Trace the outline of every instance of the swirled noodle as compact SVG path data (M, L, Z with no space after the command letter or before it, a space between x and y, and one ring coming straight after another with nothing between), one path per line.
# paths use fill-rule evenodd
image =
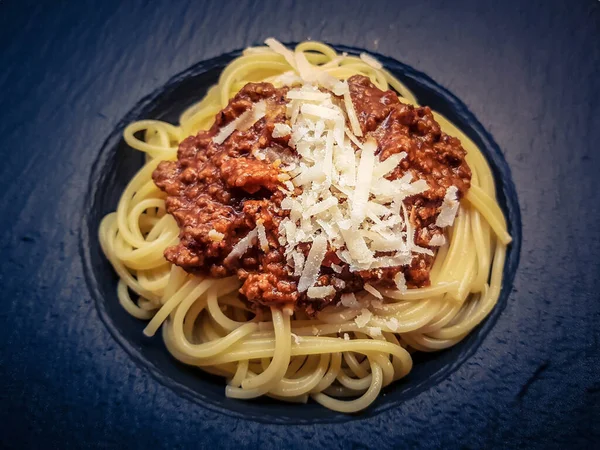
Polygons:
M246 50L223 70L218 84L210 89L204 98L181 114L178 126L155 120L143 120L131 124L125 129L124 138L131 147L146 154L147 162L133 178L123 193L116 211L107 215L100 224L99 235L102 248L120 278L117 289L118 300L128 313L148 323L144 334L151 336L161 328L166 347L179 361L227 378L226 395L233 398L248 399L265 395L290 402L305 403L309 398L332 410L349 413L364 409L376 399L383 387L405 376L412 368L411 353L415 351L431 352L447 348L459 342L489 314L499 297L506 249L510 239L502 212L496 200L492 173L479 148L463 133L439 113L433 113L444 132L460 139L473 174L471 188L461 203L455 223L447 232L446 243L438 251L431 273L431 286L404 291L383 290L384 302L363 305L363 311L340 306L330 306L311 319L301 312L292 313L275 308L257 315L235 295L241 283L234 277L222 280L196 277L167 262L163 255L164 250L177 242L179 230L175 220L165 210L165 195L153 183L151 175L160 160L176 160L178 143L187 136L209 128L217 112L249 81L269 81L280 87L282 79L298 70L286 58L265 46ZM338 53L326 44L312 41L301 43L295 48L308 62L336 78L345 79L355 74L364 74L380 89L395 89L403 102L418 105L417 99L404 84L386 70L368 63L368 59ZM367 326L359 327L355 319L366 309L369 313Z

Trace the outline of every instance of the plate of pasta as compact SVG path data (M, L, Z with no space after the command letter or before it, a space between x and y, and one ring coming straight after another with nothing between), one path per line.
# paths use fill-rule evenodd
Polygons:
M133 1L1 2L0 29L1 242L0 379L2 383L1 448L212 448L216 449L595 448L600 428L599 276L600 135L598 1L563 2L397 1Z
M365 413L392 403L381 400L382 393L407 395L434 383L459 365L434 356L456 350L463 360L485 333L486 318L501 307L498 300L509 287L518 259L519 215L509 171L491 142L470 124L465 132L443 114L456 113L456 105L422 105L411 84L436 104L446 93L425 77L391 60L310 40L288 47L271 37L258 45L184 74L127 119L115 136L119 147L95 165L105 184L93 183L89 198L95 200L86 219L87 238L97 242L95 255L88 254L88 273L101 313L118 340L163 381L205 401L203 378L222 388L210 401L233 408L266 408L293 402L293 409L319 408L319 415ZM136 350L136 343L153 336L162 340L160 364ZM146 324L135 339L114 314ZM119 174L115 152L128 152L129 175ZM169 116L158 121L155 102L164 104ZM191 78L205 90L204 95L190 94ZM217 82L204 80L209 71ZM185 365L184 375L172 375Z

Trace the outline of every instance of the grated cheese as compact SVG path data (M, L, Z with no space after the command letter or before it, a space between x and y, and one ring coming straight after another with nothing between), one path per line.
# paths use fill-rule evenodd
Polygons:
M291 66L296 70L296 63L295 54L274 38L268 38L263 42L276 53L282 55Z
M350 140L358 149L362 149L363 145L353 133L346 126L344 130L344 131L346 135Z
M364 308L363 308L360 315L355 318L355 322L356 324L359 328L363 328L370 322L372 315L372 314L368 309Z
M378 299L383 299L383 297L381 293L369 283L365 283L364 286L365 291L367 291Z
M458 211L459 203L457 195L458 190L456 186L450 186L446 191L441 208L440 212L436 220L436 226L442 228L452 226L457 212Z
M354 229L353 230L347 229L343 229L340 225L340 231L348 248L351 258L360 263L365 263L370 262L373 258L373 252L368 247L360 233Z
M253 106L250 110L246 111L226 125L220 129L219 133L213 137L213 142L219 145L221 144L237 130L241 131L245 131L252 127L256 122L264 117L266 113L266 101L261 101L253 105Z
M284 184L287 189L289 193L294 192L295 187L291 181L285 181Z
M369 333L370 334L377 337L382 335L381 328L379 327L367 327L367 329Z
M387 237L379 233L379 236L371 241L370 248L375 251L384 252L400 251L405 249L405 244L401 237L385 238ZM371 233L375 235L378 235L378 233Z
M253 245L257 238L258 234L258 230L256 228L251 231L234 246L229 254L225 259L226 262L234 259L239 258L244 255L247 250Z
M394 276L394 280L397 290L402 293L406 292L407 289L405 276L403 272L399 272Z
M275 84L286 86L291 86L295 85L302 84L302 79L293 71L288 71L278 76L273 80Z
M348 87L347 83L341 81L334 77L328 73L320 70L316 77L318 84L331 91L337 96L342 96L348 91Z
M411 250L415 253L425 254L427 255L434 256L434 252L430 249L426 248L416 245L414 245Z
M446 242L446 239L444 235L440 234L435 234L430 240L429 245L435 247L443 246Z
M337 278L332 278L332 284L336 289L341 290L345 288L346 287L346 283L344 280Z
M211 229L208 234L209 239L210 239L215 242L221 242L224 238L225 235L222 233L215 231L217 230Z
M304 217L310 217L318 215L326 211L330 208L338 204L338 199L333 196L315 204L305 211L303 214Z
M356 137L360 137L363 135L362 132L350 94L349 89L348 89L343 93L346 110L351 127L352 131Z
M310 104L304 103L306 104L301 105L300 110L302 114L312 116L318 119L331 120L335 121L340 119L340 113L332 109L318 105Z
M303 90L291 90L286 95L286 99L290 100L314 101L319 102L331 99L331 94L323 92L317 90L313 91Z
M257 223L258 240L259 240L260 247L263 252L267 252L269 249L269 244L267 239L266 232L263 222L260 219Z
M402 201L401 206L402 212L406 229L405 234L406 232L406 238L407 246L411 251L414 246L414 229L408 216L408 211L404 203Z
M305 261L305 257L304 254L298 251L296 251L292 253L292 258L294 265L294 276L298 276L297 277L301 276L303 269Z
M359 308L361 306L359 302L358 302L354 293L347 293L342 295L340 300L340 304L345 307L353 309Z
M319 234L314 240L305 263L298 285L298 291L303 292L314 285L318 278L320 271L321 264L327 250L327 241L325 237Z
M315 286L308 288L307 293L308 297L318 299L324 298L335 294L336 290L333 286L324 286L314 287Z
M326 71L339 66L339 61L320 66L310 64L304 52L290 50L274 39L269 37L260 52L275 52L284 58L293 69L273 79L290 87L286 95L286 123L276 124L271 135L275 138L289 137L288 144L295 152L297 160L280 165L280 189L285 195L280 206L290 214L280 222L278 240L284 247L289 272L299 277L298 290L316 298L322 298L335 293L335 287L344 282L334 278L331 286L315 286L322 269L322 264L328 248L338 256L344 265L330 264L332 270L338 274L347 269L352 272L410 265L416 254L434 255L432 250L415 244L415 229L404 200L429 190L426 180L414 179L410 171L403 171L401 163L407 156L406 152L397 153L381 161L376 154L377 142L372 138L364 138L347 81L341 81ZM453 223L458 203L455 186L447 190L436 224ZM255 106L241 121L222 128L217 137L224 140L234 131L252 125L261 114L261 107L254 113ZM262 250L269 250L263 224L258 224L251 237L242 239L234 249L245 252L257 237ZM383 294L368 283L364 288L372 302L383 305ZM359 309L361 305L354 295L344 294L340 300L340 306ZM362 61L374 68L381 69L381 62L365 53L360 55ZM399 271L394 280L399 291L407 288L404 275ZM368 323L371 313L364 308L357 319L357 324ZM433 247L445 244L444 236L436 235L429 244ZM302 251L300 245L309 247L308 256ZM385 178L393 173L400 177L393 180Z
M398 166L401 161L407 157L407 152L401 152L390 156L383 161L377 164L373 171L373 178L377 179L384 176L389 174L391 172Z
M406 266L410 264L412 260L412 255L408 252L398 252L397 254L391 257L387 256L376 258L369 268L373 269L391 267L402 266Z
M279 123L275 124L274 129L272 135L273 138L285 137L291 134L291 128L288 124Z
M366 207L370 192L372 178L375 161L375 151L377 148L377 143L372 138L367 141L363 147L357 171L357 176L356 187L353 194L352 201L352 209L351 218L354 225L359 225L363 220L366 214Z
M339 240L341 234L335 230L335 225L328 222L327 220L317 219L316 222L325 232L329 241L331 242ZM333 268L334 264L332 263L332 268L335 272L337 270ZM339 268L340 272L337 273L341 272L341 268Z

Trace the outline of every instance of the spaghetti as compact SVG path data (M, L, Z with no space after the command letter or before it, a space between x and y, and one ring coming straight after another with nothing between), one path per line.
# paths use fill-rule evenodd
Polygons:
M99 233L102 249L119 276L117 291L120 303L131 316L149 321L143 333L151 337L160 329L169 352L180 361L227 379L226 396L248 400L264 395L291 402L305 403L309 398L332 410L349 413L364 409L376 399L382 388L405 376L412 368L411 352L430 352L448 348L459 342L490 313L500 294L506 249L511 240L502 212L496 200L493 175L482 153L470 139L443 116L434 112L435 119L445 133L460 139L472 174L470 187L460 204L453 224L448 226L429 273L431 285L419 288L367 290L357 294L355 303L331 304L314 315L273 305L268 308L253 308L237 294L241 284L237 277L211 278L191 274L164 259L164 250L178 243L180 230L173 216L167 213L165 202L167 195L152 181L152 175L161 161L176 161L179 143L185 138L211 127L215 117L244 86L251 82L265 81L278 87L297 83L299 79L326 77L345 80L355 75L364 75L380 90L395 89L403 103L418 106L417 100L405 86L371 57L340 54L322 42L302 42L291 52L274 40L268 40L269 46L248 49L224 69L217 85L211 87L203 99L182 113L178 126L155 120L142 120L129 125L124 132L125 141L133 148L146 153L146 163L130 182L121 196L116 212L108 214L101 223ZM356 138L361 131L349 116L350 127Z

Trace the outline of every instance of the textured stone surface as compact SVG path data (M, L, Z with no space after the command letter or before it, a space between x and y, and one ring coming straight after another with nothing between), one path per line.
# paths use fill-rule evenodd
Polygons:
M0 401L0 446L57 448L118 446L188 448L211 444L215 448L255 447L346 448L527 446L545 448L595 442L600 436L597 418L600 414L600 234L599 154L600 128L600 2L592 0L480 2L476 1L362 2L223 1L201 2L35 2L6 0L0 3L0 152L0 231L2 301L0 305ZM229 417L200 407L159 383L123 351L100 320L83 277L77 237L91 167L106 136L139 100L194 63L259 41L271 34L286 42L312 38L369 49L393 57L426 73L464 101L504 151L517 188L523 220L523 244L520 264L508 305L476 353L443 382L395 408L365 419L358 416L343 424L281 426Z

